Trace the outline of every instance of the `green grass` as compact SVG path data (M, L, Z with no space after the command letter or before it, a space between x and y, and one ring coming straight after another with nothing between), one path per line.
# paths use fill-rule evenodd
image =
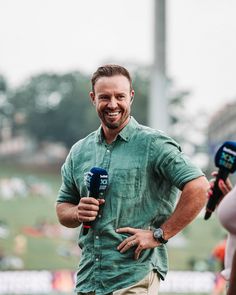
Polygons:
M54 173L46 171L39 171L20 167L4 166L1 165L0 174L0 179L2 178L19 177L23 179L33 178L41 182L49 184L52 192L46 196L41 196L31 195L24 197L20 197L9 200L2 200L0 197L0 220L6 222L10 230L10 235L5 239L0 239L0 250L4 252L5 255L15 255L15 240L17 236L22 235L24 227L33 227L42 220L46 220L51 224L58 224L58 223L55 211L55 204L57 192L60 186L60 172ZM56 269L75 269L78 262L78 257L74 256L64 257L65 256L58 256L57 249L62 246L67 248L71 247L71 241L61 238L41 237L34 237L25 235L26 239L27 251L18 256L24 260L25 269L29 270L34 269L40 270L45 269L51 270Z
M209 258L212 251L216 244L224 238L225 232L213 213L211 218L206 221L202 218L195 219L192 223L183 230L183 235L186 239L187 243L186 247L182 248L169 248L169 252L170 268L173 270L190 270L190 264L189 262L193 259L197 261L203 261L207 262Z

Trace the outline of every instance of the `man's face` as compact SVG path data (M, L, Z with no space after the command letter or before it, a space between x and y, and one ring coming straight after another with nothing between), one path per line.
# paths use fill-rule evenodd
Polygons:
M117 75L110 77L102 77L97 80L94 86L94 92L91 92L90 94L92 101L96 108L98 114L101 120L103 126L112 129L116 129L121 130L128 122L130 114L132 101L132 97L134 96L134 90L130 90L130 82L125 76L121 75Z

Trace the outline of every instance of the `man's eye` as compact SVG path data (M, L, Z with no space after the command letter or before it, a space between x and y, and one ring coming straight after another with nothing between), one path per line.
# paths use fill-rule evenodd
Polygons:
M125 97L125 95L119 95L116 97L120 100L123 100Z
M103 95L105 96L100 96L99 99L104 100L110 99L108 98L110 97Z

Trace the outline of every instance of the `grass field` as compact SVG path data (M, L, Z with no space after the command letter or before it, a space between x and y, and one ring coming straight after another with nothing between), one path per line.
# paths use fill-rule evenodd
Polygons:
M5 165L1 165L0 174L0 180L14 177L18 177L26 180L30 178L39 183L46 184L50 189L50 193L46 196L40 196L31 194L26 197L15 197L9 200L2 200L0 195L0 220L6 223L9 229L9 236L5 239L0 239L1 243L0 248L3 253L8 256L16 255L16 237L23 234L23 230L26 228L33 228L41 222L46 220L51 225L58 224L55 212L55 203L57 191L60 185L60 174L59 170L55 172L50 172L19 167L13 167ZM40 270L45 269L51 270L68 268L75 269L78 261L78 257L67 255L58 255L57 250L61 248L61 252L67 252L62 249L68 249L73 246L71 245L72 241L64 238L58 237L53 238L49 235L44 236L24 235L26 242L26 251L17 256L21 258L24 262L24 267L29 270L34 269Z
M49 270L64 269L76 270L77 264L79 260L78 252L70 250L77 246L75 237L59 236L54 237L48 236L33 236L25 234L23 230L26 227L33 227L41 220L47 220L48 224L58 225L54 207L57 191L60 185L61 178L59 169L54 172L10 166L3 164L0 170L0 180L5 178L18 177L25 179L31 178L43 183L48 184L51 190L47 196L42 196L30 195L26 197L18 197L8 200L3 200L0 195L0 221L4 221L8 226L10 235L6 238L0 238L0 253L3 252L5 256L10 256L14 255L20 257L24 262L24 268L28 270L40 270L45 269ZM169 251L170 269L175 270L189 270L192 266L189 264L193 261L205 263L209 257L213 247L224 237L224 232L214 215L207 222L202 218L198 218L182 231L181 237L186 241L186 245L181 247L174 246L171 242L168 247ZM26 242L26 249L21 253L16 253L16 237L24 235Z

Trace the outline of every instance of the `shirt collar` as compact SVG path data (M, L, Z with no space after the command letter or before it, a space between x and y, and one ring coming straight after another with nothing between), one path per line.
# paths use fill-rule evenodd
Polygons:
M128 142L133 134L133 132L138 126L138 122L131 116L129 121L127 125L121 130L118 136L125 141L127 141ZM104 138L103 131L101 126L97 129L96 134L96 142L101 143L103 143L102 142Z

